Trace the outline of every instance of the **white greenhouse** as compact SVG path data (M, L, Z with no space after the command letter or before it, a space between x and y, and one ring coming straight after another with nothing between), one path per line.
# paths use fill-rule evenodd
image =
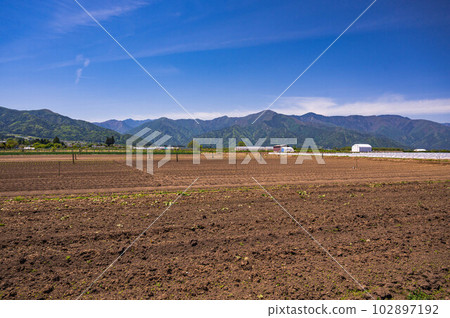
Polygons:
M368 144L354 144L352 147L352 152L371 152L372 150L372 146Z

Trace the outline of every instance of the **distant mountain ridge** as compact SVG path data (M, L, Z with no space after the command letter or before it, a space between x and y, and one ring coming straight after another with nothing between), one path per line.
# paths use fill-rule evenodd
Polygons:
M413 148L440 149L448 149L450 146L450 127L434 122L426 120L412 120L406 117L395 115L363 116L356 115L346 116L333 116L329 117L310 113L300 116L293 116L304 122L311 122L354 130L362 132L386 137Z
M341 148L341 147L350 146L355 143L368 143L375 147L382 147L405 148L404 144L392 140L386 137L361 132L338 127L331 127L320 124L303 122L294 117L273 112L270 113L266 112L255 124L251 124L256 118L258 114L247 116L248 123L241 122L235 125L219 130L211 131L200 136L213 138L222 137L227 139L245 137L249 138L252 142L256 142L260 138L267 138L265 145L270 145L270 138L297 138L297 147L301 147L306 138L313 138L318 147L331 149L336 147Z
M151 119L141 120L134 120L130 118L129 119L121 120L114 120L116 119L109 120L102 122L93 122L93 125L94 124L101 127L113 130L122 134L126 133L132 129L147 122L151 121Z
M255 142L259 138L270 137L294 137L298 139L299 145L308 137L314 138L318 146L325 148L330 148L350 146L354 143L368 143L375 147L388 147L438 149L450 149L450 127L427 120L412 120L406 117L396 115L362 116L355 115L349 116L326 116L310 113L301 116L279 114L272 111L266 111L255 124L251 124L261 113L253 114L242 117L229 117L225 116L209 120L198 120L199 124L191 119L172 120L164 117L148 122L128 131L129 134L133 134L144 128L148 128L159 131L172 136L171 143L185 145L194 137L227 138L237 138L246 137Z
M70 141L105 142L106 138L112 136L119 142L123 139L122 135L114 131L103 128L83 120L75 120L68 117L53 112L47 109L26 111L21 111L0 107L0 135L18 135L52 139L57 135L61 140Z
M163 117L157 119L140 121L131 119L123 120L112 120L95 124L80 120L75 120L48 110L20 111L0 107L0 135L13 134L45 138L52 138L57 136L63 140L76 141L104 142L107 136L114 136L117 141L123 143L131 135L138 132L144 128L148 128L172 136L168 144L186 146L194 137L229 138L235 138L239 141L244 137L248 138L254 143L260 138L268 138L266 144L270 142L269 138L297 138L297 146L301 146L305 138L313 138L318 146L324 148L339 148L349 146L355 143L368 143L375 147L390 147L410 149L418 148L433 149L450 149L450 126L426 120L414 120L396 115L364 116L324 116L313 113L308 113L301 116L280 114L272 111L267 111L240 117L232 117L224 116L209 120L197 120L199 124L191 119L181 119L175 120ZM257 116L261 117L253 124Z

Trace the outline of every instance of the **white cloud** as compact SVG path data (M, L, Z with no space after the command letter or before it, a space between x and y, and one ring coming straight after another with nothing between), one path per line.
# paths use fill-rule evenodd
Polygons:
M401 95L384 95L371 101L361 101L339 104L333 98L323 97L284 97L279 100L279 106L272 109L275 112L288 115L304 115L305 113L312 112L326 116L371 115L386 115L391 114L407 116L418 119L421 118L441 122L447 121L446 116L450 115L450 98L444 99L431 99L407 100ZM209 120L224 116L233 117L242 117L260 112L265 108L255 109L246 109L236 109L229 111L192 111L191 113L195 119ZM132 118L137 120L150 119L156 119L162 117L166 117L172 119L192 119L187 113L180 111L181 112L153 113L149 114L143 113L128 113L123 116L116 116L116 119L121 120ZM110 119L102 117L90 120L93 121L104 121ZM442 121L436 118L442 118Z
M450 99L431 99L409 100L405 99L402 95L385 95L374 100L364 101L358 101L350 103L337 103L334 98L314 97L284 97L279 100L278 106L273 108L274 111L286 114L291 114L300 115L308 112L312 112L329 116L344 115L376 115L389 114L410 115L433 114L441 114L450 112Z
M32 57L29 55L21 55L17 56L12 56L4 57L0 57L0 64L15 62L21 60L26 59Z
M83 69L81 68L80 68L76 70L76 75L75 84L78 84L80 79L81 78Z
M84 58L83 55L78 55L76 58L76 62L82 64L82 66L76 70L76 75L75 84L78 84L80 80L82 77L83 70L90 64L90 59L88 58Z
M327 116L370 115L382 115L391 114L407 116L414 115L420 115L441 114L450 113L450 99L433 99L407 100L401 95L385 95L371 101L361 101L339 104L335 99L326 97L283 97L278 102L278 106L271 109L278 113L289 115L302 115L306 113L311 112ZM191 112L194 118L208 120L223 116L234 117L241 117L262 111L264 109L254 110L245 109L239 110L235 110L229 111ZM148 115L142 114L132 118L141 119L166 117L172 119L188 119L192 118L186 112L176 112L172 113L164 113Z
M197 119L208 120L213 119L224 116L233 117L241 117L258 112L253 110L233 110L226 112L191 112L192 116ZM147 115L149 116L143 115L138 115L133 117L133 119L156 119L162 117L166 117L172 119L192 119L187 113L183 112L174 112L172 113L166 113Z
M78 26L82 26L95 25L95 22L80 8L74 3L69 6L65 4L60 4L59 10L57 10L54 21L51 24L51 28L55 31L61 33L67 32ZM82 4L89 12L93 17L99 21L104 21L114 17L118 17L148 5L147 1L136 0L124 1L115 0L107 3L110 7L106 8L92 8L83 4ZM100 2L102 6L106 5L102 2Z

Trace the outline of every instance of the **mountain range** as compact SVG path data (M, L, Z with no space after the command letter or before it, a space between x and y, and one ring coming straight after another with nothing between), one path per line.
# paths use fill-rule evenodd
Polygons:
M92 123L96 125L107 129L113 130L122 134L129 132L132 129L148 122L152 120L151 119L143 120L134 120L130 118L131 119L121 120L114 120L116 119L109 120L102 122L94 122Z
M297 146L301 146L305 138L312 137L319 147L330 148L350 146L354 143L368 143L375 147L389 147L411 149L415 148L436 149L450 149L450 126L426 120L415 120L396 115L362 116L355 115L349 116L324 116L313 113L308 113L301 116L280 114L272 111L265 111L255 124L251 124L261 113L257 113L242 117L229 117L225 116L209 120L197 120L199 124L191 119L185 119L173 120L165 117L149 121L125 132L132 135L144 128L157 130L172 137L170 142L175 145L186 145L194 137L227 138L237 138L248 137L252 142L256 142L258 138L271 137L290 137L297 138L298 142Z
M77 120L58 114L47 109L26 111L21 111L0 107L0 136L4 137L11 135L16 136L44 138L52 139L57 135L61 140L68 141L105 142L106 137L114 136L115 140L119 142L123 141L124 137L118 132L108 129L103 128L83 120Z
M305 138L313 138L318 146L324 148L339 148L349 146L355 143L368 143L375 147L389 147L409 149L417 148L434 149L450 149L450 126L426 120L413 120L406 117L394 115L366 116L324 116L312 113L308 113L301 116L281 114L271 111L253 114L242 117L231 117L225 116L209 120L203 120L181 119L175 120L164 117L152 120L111 120L93 123L81 120L76 120L53 112L47 109L28 111L21 111L0 107L0 136L15 135L45 138L52 138L56 136L65 141L105 142L106 137L114 136L117 143L124 143L127 138L145 128L158 131L173 137L167 142L173 145L180 145L185 146L195 137L225 138L225 145L228 138L235 138L239 141L244 137L248 138L254 143L260 138L268 138L265 144L269 143L269 138L297 138L298 142L296 146L301 146ZM257 116L261 117L253 124Z

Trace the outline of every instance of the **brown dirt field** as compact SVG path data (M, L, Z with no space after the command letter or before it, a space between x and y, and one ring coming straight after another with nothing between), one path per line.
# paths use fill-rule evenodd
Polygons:
M305 160L302 165L295 164L295 158L288 158L288 165L280 165L279 157L267 155L264 157L267 164L261 165L252 160L248 165L230 165L227 160L209 160L203 159L199 165L192 164L192 155L179 155L179 162L173 160L158 169L154 163L154 176L125 165L125 155L113 155L109 157L104 155L88 155L80 156L75 165L70 161L62 161L60 156L33 156L36 161L22 161L18 158L0 158L0 196L77 193L156 190L165 189L185 189L195 178L200 177L194 188L231 186L254 185L253 177L263 184L299 184L349 182L382 182L450 179L450 165L449 161L389 160L360 158L356 161L352 158L325 158L326 164L320 165L314 160ZM155 156L155 163L163 157ZM240 154L240 163L244 155Z
M229 166L223 161L205 161L195 166L187 156L166 165L151 176L124 165L123 157L106 159L80 158L75 165L69 162L61 162L61 176L58 176L58 160L26 161L0 161L0 298L5 299L75 299L140 234L164 211L169 208L139 240L83 295L82 299L362 299L371 298L253 181L252 176L265 185L274 198L356 279L377 299L405 299L414 290L434 299L450 299L448 208L450 166L446 162L358 159L356 170L354 158L326 158L326 166L307 161L302 165L278 165L278 159L268 159L268 165ZM198 176L199 180L185 196L172 189L184 189Z

